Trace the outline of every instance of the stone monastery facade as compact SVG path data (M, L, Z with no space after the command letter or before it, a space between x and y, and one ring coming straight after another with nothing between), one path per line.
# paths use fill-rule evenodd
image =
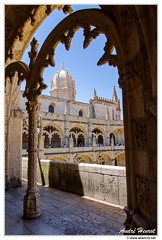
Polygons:
M40 115L38 120L39 150L41 147L41 158L64 161L95 163L115 165L124 165L124 161L125 157L124 152L124 139L123 122L120 118L120 102L117 95L115 87L112 95L112 99L103 98L98 96L96 91L94 88L94 94L88 103L77 102L76 100L75 80L68 71L64 69L64 65L62 63L61 70L57 71L53 78L51 79L50 90L50 96L44 95L39 96L41 105L40 110ZM26 104L25 106L26 99L22 97L23 92L22 91L20 102L20 107L25 114L23 125L23 135L22 139L23 155L27 154L26 150L28 146L28 116L26 110Z

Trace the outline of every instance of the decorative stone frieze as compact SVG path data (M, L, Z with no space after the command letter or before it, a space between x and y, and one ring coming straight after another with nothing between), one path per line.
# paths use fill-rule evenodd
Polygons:
M133 143L133 147L137 150L147 150L147 145L146 130L146 126L145 119L143 118L138 118L140 119L133 120L132 123L132 129Z

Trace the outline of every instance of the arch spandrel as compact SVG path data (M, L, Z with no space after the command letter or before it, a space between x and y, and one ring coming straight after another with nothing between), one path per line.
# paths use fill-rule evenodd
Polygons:
M108 39L110 39L111 43L115 46L117 53L117 60L119 65L124 65L124 58L122 52L122 47L121 38L119 32L112 19L108 16L101 10L97 9L89 9L85 10L80 10L75 12L64 19L52 30L44 42L39 52L32 71L31 78L32 87L36 87L35 76L42 75L45 67L47 67L50 65L54 67L55 66L54 57L56 47L60 42L64 43L67 50L70 48L70 43L76 31L83 27L84 31L84 36L86 37L88 26L94 26L98 28L99 34L105 34Z

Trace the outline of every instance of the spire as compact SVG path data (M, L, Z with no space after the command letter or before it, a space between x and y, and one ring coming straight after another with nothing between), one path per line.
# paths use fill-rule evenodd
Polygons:
M64 67L64 63L62 63L61 68L63 71Z
M94 98L97 98L97 94L95 88L94 91Z
M113 102L118 102L118 96L117 95L115 85L114 88L112 99Z

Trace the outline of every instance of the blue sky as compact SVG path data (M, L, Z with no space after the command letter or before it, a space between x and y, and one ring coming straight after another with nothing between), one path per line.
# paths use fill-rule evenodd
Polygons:
M75 34L72 40L71 47L69 51L66 50L64 45L61 43L57 46L54 59L55 59L56 66L46 68L43 75L44 81L48 86L48 89L43 90L42 94L49 95L50 80L54 75L57 71L61 69L61 64L64 63L66 71L67 69L75 80L76 88L76 101L88 103L89 99L93 97L94 88L95 88L98 96L110 99L112 98L113 90L114 85L115 87L122 106L122 93L119 87L118 82L118 73L117 68L111 67L107 64L101 66L97 66L98 61L105 51L103 49L107 38L103 35L98 36L97 39L93 40L90 45L87 49L83 49L83 42L84 38L82 28L75 33ZM39 45L39 50L48 35L59 22L64 18L68 16L63 13L63 11L56 10L49 15L36 32L33 37L37 38ZM82 5L76 4L71 6L75 12L76 11L81 9L94 8L101 8L97 5ZM30 60L27 53L31 50L30 44L24 55L22 60L28 64ZM24 87L22 84L22 89Z

